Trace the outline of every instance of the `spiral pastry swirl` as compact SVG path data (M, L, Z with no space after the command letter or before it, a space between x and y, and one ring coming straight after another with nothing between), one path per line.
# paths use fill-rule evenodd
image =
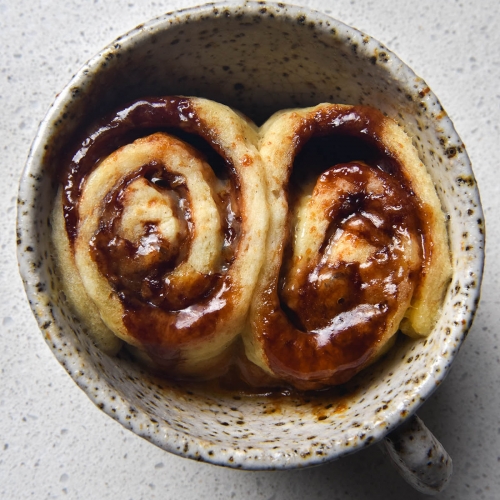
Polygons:
M390 348L399 329L413 337L428 335L434 326L451 271L444 216L432 182L411 141L397 124L373 108L330 104L279 112L258 129L252 122L223 105L200 98L170 97L140 100L99 122L86 136L64 169L53 217L55 247L66 297L98 346L109 353L117 352L123 341L139 359L174 376L210 378L224 373L231 363L237 363L244 379L255 385L284 383L306 390L344 383ZM245 355L237 344L241 334Z
M69 298L100 345L110 352L117 348L116 337L124 340L138 356L157 367L180 376L216 375L226 365L230 346L243 328L252 294L265 255L252 249L263 247L267 228L262 166L256 146L257 134L251 124L225 106L204 99L175 97L139 101L99 124L87 137L66 169L54 219L56 245ZM148 132L155 127L163 130L134 140L129 138L138 131ZM200 147L219 159L219 165L211 165Z
M391 345L399 327L410 336L427 335L433 327L450 274L450 266L444 217L433 185L410 140L397 124L372 108L325 104L312 108L279 112L263 126L260 152L266 169L268 203L272 208L266 247L266 258L253 299L248 325L244 337L247 356L255 364L271 376L289 383L300 389L316 389L345 382L385 352Z

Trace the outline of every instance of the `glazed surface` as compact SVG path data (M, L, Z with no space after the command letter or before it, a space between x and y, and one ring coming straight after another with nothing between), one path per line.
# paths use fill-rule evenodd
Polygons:
M205 379L226 374L231 365L238 366L239 376L252 386L288 384L300 389L317 389L345 382L388 350L400 325L408 335L427 335L432 328L449 275L449 258L443 216L432 184L410 141L397 125L372 108L328 104L277 113L259 129L247 119L216 103L197 98L169 97L140 99L99 122L83 140L61 172L60 217L64 224L56 224L56 247L65 246L71 273L79 275L78 293L84 290L96 306L95 325L102 319L108 344L114 334L125 341L140 360L170 375ZM242 334L244 354L237 340Z
M302 389L317 389L345 382L385 353L394 341L398 329L411 336L427 336L432 329L450 276L448 243L443 214L433 185L410 140L398 126L376 109L359 106L322 104L317 107L279 111L265 123L261 130L260 151L266 170L268 200L272 208L266 250L266 259L253 298L248 326L244 338L248 357L265 371Z

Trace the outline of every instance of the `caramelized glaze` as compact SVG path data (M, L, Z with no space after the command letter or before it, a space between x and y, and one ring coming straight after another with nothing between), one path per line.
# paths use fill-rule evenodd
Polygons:
M287 176L284 186L289 208L288 222L280 271L271 278L257 301L258 305L252 320L253 333L261 343L268 372L300 388L309 389L344 383L375 358L382 345L388 342L402 318L401 303L409 303L416 288L431 244L426 234L425 210L416 198L404 168L382 141L381 125L383 117L379 111L359 106L347 110L335 108L321 109L308 119L304 119L294 132ZM321 214L321 218L299 230L314 234L323 219L329 222L316 254L295 255L297 208L305 197L321 200L314 205L310 200L307 205ZM344 247L337 256L335 246L342 237Z
M409 303L433 252L426 207L415 195L403 165L382 139L382 113L371 108L356 106L346 109L333 106L319 109L294 130L284 189L289 211L281 251L281 265L257 298L258 305L250 322L257 342L261 343L268 369L251 362L241 349L226 349L224 361L227 372L213 385L250 393L289 393L290 387L308 390L344 383L377 357L381 345L388 342L402 318L401 303ZM191 194L182 175L169 173L168 165L153 160L120 180L102 202L99 227L89 243L91 256L123 305L123 324L160 371L164 369L173 377L184 347L217 335L217 329L238 303L240 290L228 271L237 257L243 221L247 216L241 209L240 178L213 130L202 125L187 97L141 99L98 123L86 136L62 173L64 220L71 245L77 237L79 222L79 201L87 179L104 158L136 138L158 130L170 132L191 144L192 154L211 164L214 199L220 216L223 239L217 264L210 272L193 275L181 288L169 282L169 274L185 261L190 249L193 229ZM146 224L143 239L134 243L121 236L119 228L128 188L140 178L160 193L169 193L179 222L178 240L175 244L160 237L154 222ZM304 231L323 233L314 254L296 255L297 237L295 233L305 198L319 218L317 223L304 223ZM254 168L251 156L241 158L243 168ZM342 241L343 249L337 256L337 242ZM201 378L211 379L211 371Z
M76 234L78 221L78 203L85 179L102 159L136 138L158 130L173 130L175 135L189 142L194 141L196 147L210 154L214 151L219 155L223 156L222 161L213 154L210 155L209 162L216 172L227 176L228 172L234 174L234 169L229 160L218 146L217 139L209 129L205 128L192 108L188 98L178 97L146 98L136 101L110 116L104 117L86 133L66 167L62 171L61 182L64 187L64 213L68 235L74 240ZM208 148L200 142L199 137L208 142ZM188 138L186 132L193 135Z
M213 193L221 217L223 238L218 266L209 273L191 275L189 281L183 280L181 289L169 281L169 273L184 261L190 247L193 224L191 218L191 194L187 188L182 176L169 174L168 167L155 161L145 165L122 179L103 201L100 226L90 243L90 251L102 274L108 280L123 306L123 321L129 333L145 348L148 355L155 363L169 370L174 368L182 347L214 335L218 325L233 309L233 302L238 295L237 286L227 271L234 259L240 232L239 179L229 159L225 156L211 130L199 120L188 99L177 97L143 99L136 102L98 123L82 142L66 168L61 172L64 189L63 208L68 238L73 242L77 235L79 221L78 210L79 200L87 178L103 159L133 139L155 130L165 130L195 145L190 151L205 162L208 156L212 169L220 178L214 177ZM128 186L141 177L160 192L170 192L176 199L177 217L182 227L179 246L173 248L158 236L154 223L146 228L147 235L141 240L155 252L120 236L118 228L124 211L123 198Z
M419 275L411 269L405 270L403 241L409 242L411 234L420 234L420 221L411 196L396 180L381 170L373 169L360 161L331 167L319 177L312 196L327 196L330 202L324 208L331 227L318 255L314 258L306 269L301 269L290 287L284 277L278 291L281 307L276 307L276 296L271 289L262 312L262 335L266 337L266 350L273 372L285 371L304 377L327 377L329 372L335 371L339 381L350 378L358 366L365 362L387 326L387 318L399 305L398 289L401 282L408 280L413 288ZM344 261L329 262L324 253L330 245L334 245L336 236L345 230L377 249L364 263ZM368 186L374 176L384 187L384 193L373 194ZM338 191L339 179L348 180L349 189Z

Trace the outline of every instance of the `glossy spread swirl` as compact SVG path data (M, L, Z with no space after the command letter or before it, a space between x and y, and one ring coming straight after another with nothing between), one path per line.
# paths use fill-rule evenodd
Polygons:
M271 210L265 262L254 296L245 341L248 358L269 374L302 389L314 389L345 382L388 349L399 326L409 335L427 335L432 330L449 276L449 260L444 219L433 185L410 140L398 126L379 112L369 108L338 105L320 105L314 108L281 112L270 119L264 127L260 150L267 174L268 198Z
M65 228L56 235L57 240L65 233L74 256L73 272L81 283L73 298L73 302L91 301L106 328L135 348L137 355L158 367L179 375L213 375L224 369L228 348L243 328L251 296L263 258L263 253L252 250L263 246L267 223L260 157L254 145L255 131L227 107L200 99L170 98L140 101L121 111L97 128L74 156L65 176L59 220L65 219ZM168 131L154 133L126 144L108 155L106 149L121 144L130 132L157 126ZM214 164L210 165L204 153L174 135L180 135L207 150ZM112 343L105 331L102 336L105 343ZM209 144L199 143L200 137Z
M253 123L222 105L199 98L171 97L139 100L93 127L62 174L62 185L53 218L55 243L67 297L95 340L108 353L119 349L118 338L124 340L140 359L175 376L213 377L224 372L235 358L234 341L242 335L245 355L239 365L250 383L273 380L303 389L316 389L346 381L389 349L399 327L411 336L426 335L432 330L451 271L444 219L434 187L409 138L396 124L372 108L328 104L277 113L259 130Z

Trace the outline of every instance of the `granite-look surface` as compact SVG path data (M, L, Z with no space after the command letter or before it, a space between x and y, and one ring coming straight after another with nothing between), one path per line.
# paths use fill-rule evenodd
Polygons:
M76 386L49 351L29 310L15 262L15 204L18 180L36 130L55 95L85 61L113 39L142 22L170 10L197 4L193 2L158 3L154 2L88 2L84 5L71 2L0 3L0 46L3 53L0 68L0 99L4 112L0 115L2 164L5 182L0 185L2 218L0 222L3 256L0 262L2 294L1 308L0 445L0 498L247 498L251 499L348 498L371 499L422 498L399 477L376 446L328 465L307 470L268 473L235 471L189 461L168 454L135 436L98 410ZM436 6L430 2L314 2L306 4L360 29L386 44L424 78L440 99L466 145L481 191L487 226L488 250L482 302L474 325L445 383L418 413L442 443L454 460L454 473L449 488L438 497L447 499L498 498L500 487L500 363L498 349L498 266L494 259L499 236L496 218L499 207L495 168L500 159L496 146L500 115L500 55L497 49L500 38L500 10L496 3L483 1L481 5L452 3Z

